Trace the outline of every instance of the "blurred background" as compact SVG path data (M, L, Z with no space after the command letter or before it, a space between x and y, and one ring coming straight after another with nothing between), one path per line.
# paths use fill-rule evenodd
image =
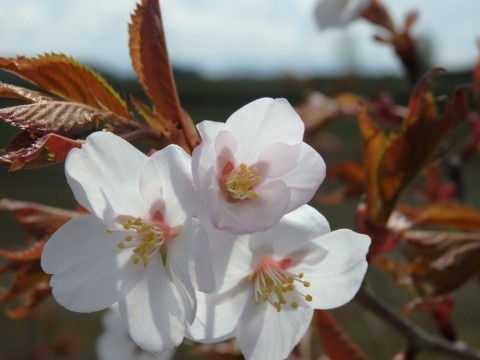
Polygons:
M163 0L161 4L168 46L182 104L196 122L207 119L222 121L241 106L262 96L287 98L292 104L300 104L312 90L331 96L346 92L353 92L366 97L373 97L386 88L397 103L405 104L410 93L410 86L403 76L401 66L389 47L374 42L371 37L379 31L361 19L346 28L321 31L316 26L313 13L316 0L228 0ZM70 55L100 72L120 94L146 99L134 76L128 53L128 23L135 6L134 0L87 0L72 2L61 0L28 0L16 1L0 0L0 57L21 55L32 56L52 52ZM480 4L479 0L383 0L396 22L400 24L407 11L418 10L420 17L413 31L418 38L424 69L440 65L451 71L438 79L434 89L435 94L450 94L454 84L471 82L471 70L478 56L476 40L480 33L478 18ZM68 312L51 300L32 317L17 322L7 318L3 304L0 309L0 359L28 359L27 349L47 341L62 341L79 349L75 359L94 359L95 339L101 331L100 314L77 314ZM70 209L74 208L75 202L65 181L62 166L57 165L35 170L24 170L13 174L0 167L0 197L37 202ZM402 339L353 303L333 313L351 335L373 359L388 359L402 347ZM328 132L312 139L329 165L343 159L359 159L360 141L354 119L329 124ZM480 346L480 340L475 332L480 322L480 315L471 313L470 308L479 306L477 290L470 284L461 290L453 319L460 324L461 337L474 346ZM332 228L354 227L354 213L358 199L333 206L317 206L331 222ZM374 273L375 289L387 302L399 307L412 298L407 292L394 286L385 275ZM8 213L0 213L0 247L24 245L24 235ZM0 123L0 147L4 146L16 130ZM26 83L0 70L0 81L20 85ZM478 172L472 169L467 176L467 184L479 184ZM429 319L418 316L416 320L433 332ZM177 355L178 359L186 358L188 349ZM470 205L480 204L477 193ZM2 101L2 107L13 103Z

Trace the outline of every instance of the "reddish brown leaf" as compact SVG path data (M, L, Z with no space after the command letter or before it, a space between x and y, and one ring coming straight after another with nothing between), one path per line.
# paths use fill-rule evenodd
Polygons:
M8 199L0 199L0 210L6 211L10 211L13 215L18 223L20 225L31 235L39 239L42 239L49 236L61 226L68 221L79 214L78 212L70 211L58 208L30 202L17 201ZM31 252L36 248L35 252L38 256L41 251L42 250L37 248L38 245L35 245L27 251ZM11 259L21 260L22 257L7 257Z
M478 273L480 266L480 233L466 233L427 231L410 231L404 234L404 239L411 261L411 276L416 285L417 289L422 290L424 295L431 296L436 296L448 293L456 289L467 281L473 276Z
M370 217L376 221L385 223L388 219L388 214L386 215L382 214L381 204L379 203L377 170L380 156L385 146L386 139L384 134L375 122L370 118L365 105L363 105L358 117L358 122L362 139L363 152L366 170L367 198L367 210Z
M10 260L23 261L32 261L30 260L40 259L43 248L46 241L37 241L33 242L30 246L25 249L10 250L4 249L0 249L0 257L2 257Z
M6 313L10 318L15 319L20 319L30 315L39 304L50 296L52 292L52 290L48 283L41 283L36 288L26 295L26 297L21 301L19 305L12 309L7 309Z
M54 134L49 134L37 139L32 139L32 135L26 132L22 132L16 137L12 141L8 147L0 151L0 164L10 166L10 171L16 171L25 168L33 168L48 165L57 162L64 161L70 150L74 148L80 148L83 142L77 140L73 140Z
M403 209L407 211L410 217L419 225L435 225L445 227L451 227L466 230L480 230L480 212L470 207L457 203L436 203L420 208L412 208L404 207Z
M295 109L305 123L305 132L308 134L312 133L322 128L332 121L341 116L356 115L358 112L359 108L358 104L359 100L357 96L350 94L342 94L335 98L328 97L319 92L311 92L303 103L295 107Z
M426 200L431 202L446 201L450 201L454 200L456 195L457 189L456 185L451 181L444 181L441 177L440 164L438 163L431 166L424 172L425 178L425 182L422 186L418 186L415 190L415 192L422 196Z
M418 311L430 313L437 327L444 337L450 341L454 342L458 339L451 318L453 309L454 301L452 293L443 296L431 298L431 297L415 299L404 307L404 311L408 314L414 311Z
M5 293L0 294L0 302L3 302L15 299L32 291L40 284L43 286L48 283L50 276L44 273L40 266L40 260L35 261L21 262L21 264L15 271L12 283Z
M169 138L170 136L170 130L161 115L153 109L135 97L131 96L130 99L135 108L138 112L145 120L149 126L158 131L166 137Z
M359 347L351 341L347 335L342 330L334 319L325 311L316 309L314 317L314 327L322 343L326 353L331 360L343 360L347 359L352 360L367 360L368 358Z
M15 58L0 58L0 68L14 73L23 78L60 97L71 101L88 105L98 109L107 109L118 116L131 120L131 116L125 103L120 97L99 74L71 58L64 55L54 54L49 54L34 58L19 57Z
M0 82L0 97L21 99L22 100L32 103L40 102L53 101L54 98L35 91L20 87Z
M126 120L117 116L111 112L97 109L86 105L60 101L49 101L0 109L0 119L9 124L37 135L42 135L53 133L60 135L74 137L99 129L106 126L115 129L125 129L123 128L135 129L139 127L135 122Z
M452 100L444 99L444 113L438 117L431 101L431 95L425 90L436 72L432 70L419 84L409 104L409 114L401 131L393 135L385 145L378 166L378 185L381 198L387 214L392 210L399 195L423 169L439 156L436 152L439 146L447 137L451 136L453 128L466 118L468 106L464 97L465 88L459 88L455 90Z
M184 113L181 108L172 71L169 60L159 3L157 0L142 0L132 16L129 31L130 38L129 45L132 62L135 71L142 86L152 101L155 109L168 126L171 141L178 144L189 151L199 142L193 123Z
M365 192L365 169L363 165L359 163L351 161L341 163L328 166L326 181L335 181L341 183L342 187L337 191L333 193L327 194L320 193L316 198L321 204L329 204L338 203L350 198L359 196Z

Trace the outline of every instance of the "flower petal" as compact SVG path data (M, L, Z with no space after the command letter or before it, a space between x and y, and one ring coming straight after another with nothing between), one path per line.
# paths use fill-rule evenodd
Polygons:
M344 6L342 1L334 0L319 0L316 5L314 11L317 24L320 29L325 29L331 27L340 27L345 25L341 21L341 16Z
M196 215L200 210L201 200L195 189L192 178L191 165L191 160L188 154L177 145L170 145L152 155L141 170L140 181L140 187L145 198L145 202L153 203L156 198L151 198L157 194L163 197L163 217L168 226L172 227L181 226L187 217ZM159 192L159 183L161 183L162 192Z
M225 200L221 202L226 211L220 213L220 220L218 223L218 228L237 234L245 234L268 230L282 217L288 204L290 197L290 191L283 181L272 181L258 188L257 192L259 195L259 199L241 201L231 204Z
M279 99L263 98L252 102L242 107L229 117L226 123L231 129L237 139L241 139L238 144L236 159L249 165L254 163L265 146L275 142L283 142L290 145L298 143L302 141L304 130L304 125L299 116L285 99Z
M365 235L356 233L346 229L340 229L317 238L312 242L319 247L319 252L328 251L327 256L317 264L300 264L297 268L305 273L305 279L311 282L308 292L313 298L311 304L314 308L323 309L328 309L340 306L351 300L358 290L361 284L367 269L366 255L370 244L370 238Z
M147 161L148 157L120 137L108 132L96 132L87 137L85 144L79 149L74 149L69 153L65 165L67 180L78 202L92 213L103 219L108 223L112 222L118 215L127 215L142 216L146 215L146 208L142 201L138 191L138 175L143 164Z
M290 173L280 177L291 191L289 204L286 212L289 212L305 204L311 200L318 188L325 178L326 172L326 166L322 158L317 151L312 148L308 144L302 143L302 147L300 156L294 169L290 171Z
M138 346L147 351L154 353L166 351L172 349L180 344L183 340L185 328L185 314L182 305L182 300L175 286L167 274L162 262L161 256L159 255L151 259L146 269L146 275L130 292L120 303L120 309L122 314L127 320L130 336Z
M298 143L291 145L285 143L277 142L269 145L263 149L259 156L257 164L260 176L263 178L273 178L284 175L292 170L297 164L301 149L302 149L302 143Z
M196 298L194 286L202 291L211 292L215 289L215 285L210 254L209 240L205 231L197 219L188 218L182 226L180 232L176 238L172 240L168 247L167 267L169 268L172 278L182 297L187 320L190 324L194 321L196 310Z
M44 271L53 275L50 284L53 289L53 295L60 304L70 310L80 312L91 312L103 309L122 299L135 285L142 278L144 271L142 267L133 265L130 260L132 253L130 249L121 250L115 245L124 239L124 233L120 231L111 234L107 233L106 228L97 218L91 215L75 217L63 226L48 240L42 253L41 264Z
M236 333L236 337L241 351L245 358L249 360L275 360L287 358L295 346L301 339L307 330L313 315L313 309L304 303L296 309L285 307L278 313L272 305L265 303L256 306L252 300L247 302L239 322Z
M246 302L251 298L251 293L245 289L240 289L229 296L219 296L215 294L210 294L198 293L198 304L197 315L193 323L186 331L186 337L192 340L204 343L210 343L222 341L234 337L234 333Z
M203 188L206 184L210 184L214 179L206 176L206 172L215 167L217 154L215 152L215 143L219 132L226 129L225 124L211 121L203 121L196 126L202 139L202 143L193 150L192 157L192 167L193 179L196 187L199 189ZM231 143L230 145L233 153L235 149Z

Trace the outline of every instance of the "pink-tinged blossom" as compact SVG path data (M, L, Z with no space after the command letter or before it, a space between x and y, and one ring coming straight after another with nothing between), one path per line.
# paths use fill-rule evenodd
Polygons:
M76 217L59 229L47 242L42 255L41 263L44 271L53 275L51 282L55 299L63 306L72 311L87 312L102 310L117 302L128 325L131 338L142 348L153 353L169 350L182 342L186 324L194 320L197 302L194 289L196 285L201 291L212 291L214 286L210 265L207 234L196 217L201 201L195 190L191 176L191 159L179 146L171 145L148 157L124 140L110 133L94 133L88 137L82 148L71 151L65 163L67 180L72 189L76 199L91 214Z
M226 123L203 121L197 126L203 142L193 151L192 160L193 179L207 206L211 222L216 228L238 234L252 233L269 229L285 214L305 204L312 198L325 176L325 163L319 154L311 147L303 142L304 124L298 115L285 99L262 98L246 105L230 116Z
M169 360L173 358L174 351L168 351L157 354L152 354L139 348L131 338L128 331L128 325L122 317L119 311L118 306L114 305L104 314L102 321L104 328L103 332L97 341L96 346L97 355L99 360Z
M366 256L370 243L370 237L344 229L330 232L329 225L323 216L310 206L306 205L284 216L271 230L250 235L241 235L234 241L228 241L228 235L218 230L210 230L211 234L214 273L219 287L215 293L199 295L197 318L185 335L195 341L210 343L235 337L241 351L247 360L277 360L286 358L308 329L314 309L329 309L341 306L351 300L358 290L367 270Z
M319 0L316 5L314 11L317 24L320 29L340 27L344 27L362 15L363 11L367 8L371 0Z

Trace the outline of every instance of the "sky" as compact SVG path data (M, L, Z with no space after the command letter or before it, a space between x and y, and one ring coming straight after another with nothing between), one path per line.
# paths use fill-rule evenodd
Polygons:
M402 69L390 48L372 41L372 36L381 32L363 20L356 21L345 29L331 29L320 31L315 24L313 10L317 0L162 0L161 5L170 57L174 66L195 70L207 77L240 76L293 76L332 75L352 71L373 75L400 74ZM83 0L79 1L57 0L0 0L0 56L33 56L47 52L65 53L80 60L125 76L133 73L128 52L128 23L135 6L135 0ZM426 41L432 52L433 64L445 67L452 71L471 67L479 54L475 41L480 35L480 0L381 0L389 9L395 22L399 24L408 10L417 10L421 15L413 33Z

